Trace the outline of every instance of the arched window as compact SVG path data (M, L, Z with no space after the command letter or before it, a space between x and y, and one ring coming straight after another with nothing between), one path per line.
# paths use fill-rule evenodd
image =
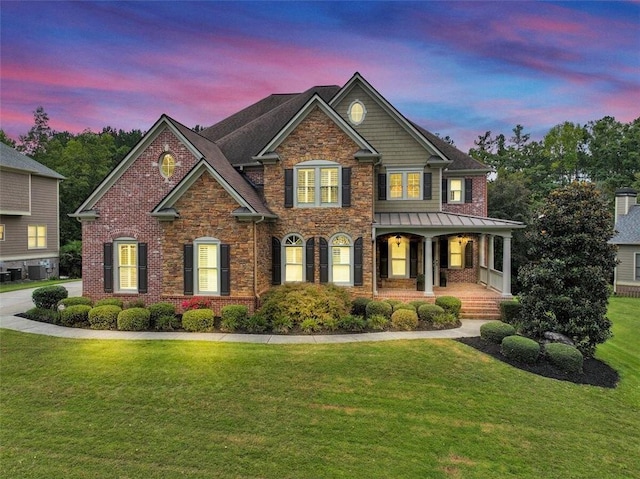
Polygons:
M353 245L350 238L344 234L338 234L331 238L329 255L330 259L330 282L338 284L353 284L352 272L353 260L353 253L352 251Z
M304 244L302 238L297 235L288 235L283 242L284 279L283 277L284 282L300 282L304 281Z

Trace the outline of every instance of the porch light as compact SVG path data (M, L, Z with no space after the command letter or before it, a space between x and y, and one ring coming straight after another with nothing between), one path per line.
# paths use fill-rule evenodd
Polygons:
M399 247L400 247L402 238L400 235L396 235L395 237L396 241L396 245Z

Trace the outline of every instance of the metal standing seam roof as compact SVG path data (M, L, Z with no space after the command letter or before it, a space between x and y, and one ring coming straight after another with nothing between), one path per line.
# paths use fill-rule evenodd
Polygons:
M489 228L493 229L502 228L513 229L526 227L523 223L501 219L458 214L441 212L421 212L417 213L407 212L401 212L397 213L376 213L374 216L375 226L380 227L419 227L446 228L450 227L471 229L476 228Z

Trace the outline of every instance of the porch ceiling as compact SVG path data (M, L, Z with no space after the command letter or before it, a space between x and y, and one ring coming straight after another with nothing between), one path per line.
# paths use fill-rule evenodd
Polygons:
M425 228L443 230L457 229L471 231L512 230L526 227L523 223L501 219L449 213L441 212L400 212L396 213L376 213L374 216L374 226L376 229L411 228Z

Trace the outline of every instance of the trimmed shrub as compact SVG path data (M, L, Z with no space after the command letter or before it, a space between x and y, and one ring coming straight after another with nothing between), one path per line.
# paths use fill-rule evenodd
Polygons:
M268 322L264 316L258 313L252 315L245 318L241 325L241 328L248 332L253 333L262 333L268 329Z
M417 312L415 307L413 305L406 303L399 303L394 305L393 306L393 310L394 312L401 309Z
M88 318L89 323L92 329L105 330L117 328L117 323L118 315L123 310L119 307L114 305L105 305L99 306L93 308L89 311Z
M430 323L435 329L448 329L460 326L460 320L451 313L446 311L433 317Z
M54 285L50 286L47 286L34 290L32 294L32 300L37 308L55 309L60 301L68 297L68 293L67 289L59 285Z
M445 310L441 307L437 305L428 303L421 306L418 310L419 319L424 322L431 323L433 322L436 316L444 314Z
M435 304L443 308L446 312L450 312L458 319L461 308L461 300L457 298L450 296L442 296L437 298L436 299Z
M183 310L186 311L197 309L211 309L212 302L210 298L204 297L200 297L196 296L182 302L181 305Z
M105 299L98 300L94 305L94 307L108 305L112 305L120 307L122 309L124 308L124 304L122 300L117 298L103 298Z
M182 317L182 326L186 331L193 332L209 332L213 330L214 326L214 314L212 309L192 309L185 312Z
M248 316L248 307L244 305L227 305L222 308L221 313L221 319L220 328L222 331L231 332L240 328Z
M91 309L91 306L85 305L73 305L59 312L59 324L72 327L75 326L83 326L88 324L88 315Z
M582 372L584 358L581 352L575 347L560 343L550 343L545 345L544 350L549 362L568 373L578 373Z
M393 328L399 330L405 330L410 331L416 329L418 325L418 317L417 313L413 310L403 309L398 309L392 314L391 319L391 323Z
M70 306L79 305L85 305L92 306L93 302L89 297L71 297L60 300L57 305L58 309L62 309L66 308Z
M481 325L480 330L480 334L481 338L494 343L500 344L505 337L515 335L515 328L511 325L501 321L491 321Z
M427 301L421 300L414 300L407 303L413 306L417 312L421 306L428 304L432 304Z
M540 351L540 346L535 340L521 336L514 335L503 338L501 345L501 351L503 355L510 359L530 364L534 363L537 361Z
M402 303L402 301L401 300L393 299L385 299L383 301L389 304L393 307L398 304Z
M161 316L175 316L176 310L175 306L171 303L165 302L160 302L149 305L148 309L150 313L150 324L155 328L158 320Z
M374 330L381 331L387 328L389 323L389 319L385 315L379 314L374 314L369 316L367 316L366 323L368 329Z
M366 317L368 318L372 316L381 315L388 319L390 318L393 311L392 305L387 302L374 300L368 303L366 307Z
M357 315L348 315L342 318L341 318L338 324L339 329L346 331L353 332L357 332L364 331L367 325L365 320L363 316Z
M127 309L132 308L144 308L147 306L146 305L143 299L137 299L130 301L127 305Z
M500 302L500 312L502 321L511 325L516 326L520 321L519 317L522 307L521 303L515 300L509 300Z
M360 316L365 316L366 312L366 307L368 303L372 301L370 298L355 298L352 303L351 312L353 315Z
M45 308L39 308L35 307L30 309L24 313L24 316L32 320L46 323L57 324L59 319L59 314L57 310Z
M180 318L176 316L171 314L161 315L155 318L153 326L155 330L160 331L172 331L181 328L182 324Z
M123 310L118 314L117 321L117 329L127 331L141 331L149 329L150 321L150 311L144 308L132 308Z

